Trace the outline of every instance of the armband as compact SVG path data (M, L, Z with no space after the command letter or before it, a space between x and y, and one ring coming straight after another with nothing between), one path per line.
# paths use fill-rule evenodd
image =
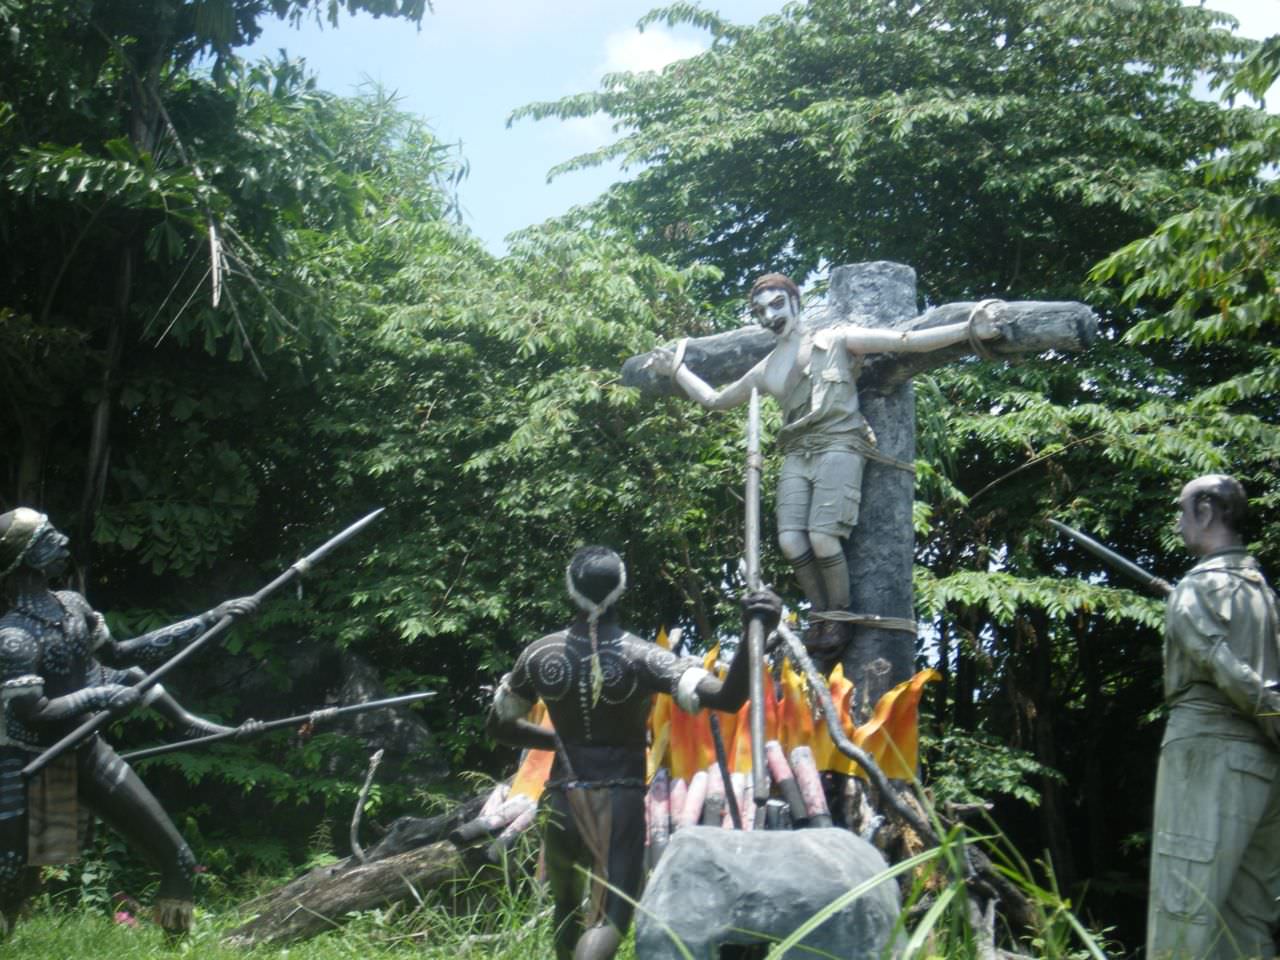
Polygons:
M531 701L513 691L509 684L510 674L506 674L501 680L495 692L493 706L493 711L498 720L505 723L509 723L526 717L535 705Z
M684 671L679 678L673 695L676 703L681 709L688 713L697 713L701 708L700 698L697 692L698 685L704 678L710 676L709 672L701 666L694 666Z
M24 750L38 752L41 748L35 735L16 717L9 715L9 705L12 701L26 697L40 698L43 694L43 679L40 675L29 674L16 677L0 684L0 747L17 747Z

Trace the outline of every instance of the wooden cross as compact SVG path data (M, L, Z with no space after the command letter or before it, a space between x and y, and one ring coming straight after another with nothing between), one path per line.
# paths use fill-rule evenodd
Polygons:
M862 479L862 513L845 546L851 583L850 608L858 613L902 620L914 620L912 576L914 541L912 518L914 474L873 460L868 462ZM879 261L839 266L832 270L825 312L816 319L806 314L805 322L815 328L851 322L867 326L914 330L966 321L977 304L971 302L945 304L918 315L915 270L902 264ZM915 460L915 416L912 376L973 352L967 343L926 353L869 355L858 379L860 410L874 431L880 453L907 464ZM987 306L990 315L1004 325L1003 337L981 345L995 358L1048 352L1082 351L1097 338L1098 320L1088 306L1080 302L996 301ZM856 685L856 713L861 723L884 692L912 675L916 640L910 633L858 623L843 658L845 674ZM683 360L708 383L717 386L736 380L773 349L776 339L766 329L751 327L689 341ZM623 383L651 395L676 395L675 385L646 366L651 353L627 359L622 372Z

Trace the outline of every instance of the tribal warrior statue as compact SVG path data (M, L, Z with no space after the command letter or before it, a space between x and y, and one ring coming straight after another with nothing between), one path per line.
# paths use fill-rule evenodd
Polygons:
M774 350L736 381L717 391L682 362L682 350L660 352L654 360L654 372L671 376L684 393L707 409L728 409L747 402L753 389L772 395L781 404L784 422L777 439L783 458L775 495L778 542L815 614L848 611L851 590L844 544L859 518L863 469L868 458L878 459L875 436L860 411L857 380L865 355L886 352L925 353L970 339L989 340L1001 336L1001 328L982 311L974 311L970 321L916 331L899 331L846 324L813 330L803 326L799 287L785 275L771 272L756 279L748 298L753 319L776 336ZM843 623L825 619L815 637L812 632L805 642L826 662L832 664L847 641Z
M646 725L653 693L668 693L688 713L707 708L735 712L748 698L748 658L742 643L723 682L705 671L697 658L681 658L620 628L613 605L626 587L626 567L613 550L596 546L577 551L566 570L567 588L580 613L569 627L530 643L498 687L489 716L489 731L497 740L513 746L556 752L543 803L551 811L544 837L547 870L555 904L555 947L558 960L609 960L629 926L643 882ZM768 590L744 598L744 619L762 618L768 636L778 622L781 602ZM526 717L539 697L545 702L555 731L531 724ZM589 910L582 916L582 867L591 872Z
M67 538L36 510L21 507L0 516L0 587L4 592L4 612L0 617L0 934L10 929L31 889L38 865L66 862L78 858L78 805L82 804L113 827L160 869L161 879L156 904L157 922L172 936L190 929L195 861L190 850L155 798L123 759L96 734L24 783L22 769L32 759L97 710L123 710L140 700L132 685L146 675L138 664L158 665L225 616L251 615L258 605L251 597L229 600L208 612L126 641L112 639L103 617L78 592L50 590L50 581L62 574L68 559ZM231 730L189 714L158 684L144 694L141 704L152 707L190 736Z

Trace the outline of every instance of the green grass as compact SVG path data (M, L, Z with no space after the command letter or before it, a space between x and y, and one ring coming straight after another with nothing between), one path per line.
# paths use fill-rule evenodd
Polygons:
M223 905L198 907L194 933L175 946L168 945L159 929L145 919L133 927L116 923L103 903L74 905L55 896L39 897L34 911L0 947L0 956L62 960L143 960L147 958L193 957L202 960L249 960L286 957L292 960L369 960L410 956L418 960L462 960L469 957L514 960L553 956L549 899L526 879L513 892L491 881L464 894L480 905L457 916L430 900L415 910L368 911L350 918L337 930L291 945L245 950L224 946L221 938L244 919L230 899L221 899ZM1031 900L1037 919L1032 934L1013 949L1042 960L1105 960L1116 953L1098 934L1086 929L1043 865L1033 869L992 826L991 834L976 838L958 827L944 833L942 845L896 865L832 903L784 941L773 945L770 957L813 955L794 946L828 915L879 882L912 870L913 886L904 903L915 920L898 932L894 951L901 960L968 960L981 954L962 882L965 843L982 843L1002 870ZM620 960L635 960L633 937L628 937L619 953Z
M341 928L295 944L245 950L224 945L220 939L243 919L234 907L207 909L198 907L193 933L176 945L169 945L157 926L140 917L136 926L120 925L104 910L52 905L47 901L19 924L8 941L0 944L0 958L17 957L44 960L170 960L184 956L201 960L261 960L278 957L293 960L369 960L373 958L413 957L417 960L461 960L466 957L518 960L552 956L551 917L543 897L503 895L486 899L483 909L469 916L452 916L442 908L428 904L411 913L369 911L350 918ZM635 960L631 936L617 956L622 960Z
M377 912L359 915L339 929L293 945L244 950L223 945L220 937L238 921L235 912L198 911L194 933L174 947L167 944L159 928L146 921L133 928L115 923L110 916L86 910L40 910L20 924L8 942L0 945L0 957L18 957L45 960L172 960L178 956L207 960L254 960L258 958L288 958L292 960L368 960L372 958L412 957L421 960L457 960L466 956L499 960L525 960L552 955L550 915L539 916L541 905L531 901L504 909L498 918L488 914L482 927L470 918L453 918L440 911L425 911L411 917L386 919ZM630 938L618 956L623 960L635 960Z

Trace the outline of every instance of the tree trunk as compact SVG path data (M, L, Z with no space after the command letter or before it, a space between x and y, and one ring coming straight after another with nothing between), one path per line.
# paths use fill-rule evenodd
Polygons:
M914 601L912 574L914 555L913 510L914 473L870 460L864 468L860 517L844 546L850 577L850 608L852 612L914 621ZM877 327L900 327L916 315L916 277L913 269L900 264L878 262L838 267L831 271L828 315L832 323L856 315L860 324ZM884 693L913 674L916 634L864 625L854 625L852 640L843 657L844 673L854 684L857 699L856 722L865 722ZM915 409L913 388L908 377L884 393L860 393L860 408L876 437L880 453L909 465L915 460Z
M370 850L363 865L353 858L316 869L243 905L241 912L250 918L225 937L230 945L246 947L305 939L341 925L348 914L404 902L419 903L425 894L453 881L472 878L476 871L452 843L441 838L479 812L485 798L480 794L447 813L429 818L403 817L393 823L386 836Z
M287 885L246 904L242 909L252 918L226 935L225 942L232 946L245 947L284 943L307 938L340 926L348 914L403 902L419 903L424 894L449 882L469 878L471 874L459 850L447 840L401 854L356 865L350 859L333 866L316 869Z

